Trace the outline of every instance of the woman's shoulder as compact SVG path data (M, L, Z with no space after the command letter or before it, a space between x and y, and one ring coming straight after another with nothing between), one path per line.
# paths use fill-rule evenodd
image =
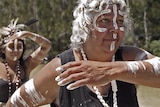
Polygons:
M73 51L70 47L70 49L68 49L64 51L57 55L57 56L70 55L74 52Z
M123 51L128 53L130 52L133 53L131 52L135 53L140 52L144 52L145 50L137 46L127 45L122 45L121 47Z
M73 52L73 51L70 47L70 49L64 51L60 54L57 55L57 57L59 57L61 59L62 65L68 62L73 61L75 60Z
M147 51L146 51L143 49L136 46L124 45L122 47L121 45L122 51L122 56L124 60L136 60L138 56L142 56L140 55L145 54L147 55Z
M142 49L140 47L132 45L123 45L119 46L122 47L124 49Z

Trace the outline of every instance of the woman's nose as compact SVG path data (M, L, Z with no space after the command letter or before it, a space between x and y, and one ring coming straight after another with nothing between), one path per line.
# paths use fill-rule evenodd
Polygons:
M14 47L14 52L17 52L18 51L16 47Z
M117 32L118 30L118 26L116 22L112 21L112 24L111 22L107 29L110 31L108 32Z
M108 31L111 33L117 33L118 32L118 28L114 27L115 26L110 26L109 28L108 26Z

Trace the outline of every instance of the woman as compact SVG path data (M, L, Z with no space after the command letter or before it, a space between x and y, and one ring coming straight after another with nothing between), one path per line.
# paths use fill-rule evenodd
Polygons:
M12 96L6 107L15 106L15 107L20 106L19 107L23 106L32 107L32 106L37 107L41 105L51 103L52 101L51 107L57 107L55 106L66 107L118 107L139 107L136 95L136 89L134 84L114 80L110 82L104 83L101 85L97 85L98 83L87 84L74 90L67 90L69 89L73 89L72 85L65 84L67 81L59 76L57 76L61 73L56 71L63 71L63 66L59 67L60 66L67 63L71 66L73 61L81 61L86 60L83 62L93 61L97 61L107 63L109 63L108 69L111 76L113 70L117 70L120 72L124 71L128 71L127 65L122 62L134 60L136 56L138 60L142 57L138 57L139 53L144 52L144 51L138 48L133 47L129 46L120 46L125 33L125 28L127 28L128 22L128 9L124 0L79 0L78 5L74 11L74 17L72 34L71 38L72 48L67 50L60 54L41 69L34 77L19 88ZM76 69L76 73L82 77L75 76L75 75L71 77L66 75L73 80L77 78L83 79L82 75L87 77L88 76L92 77L94 71L90 67L84 66L84 68L78 66L79 64L77 62L77 67L81 69ZM95 74L100 75L101 78L105 78L105 70L101 64L101 68L97 73L95 70ZM64 71L64 74L72 73L72 67L70 70L71 72ZM140 63L137 67L141 68ZM115 65L118 61L120 63ZM132 66L132 64L128 63L129 64ZM133 50L132 52L129 50ZM45 74L43 73L45 70ZM57 85L57 81L59 81ZM99 80L98 78L95 79ZM64 69L65 70L65 65Z
M3 107L8 100L14 92L19 87L25 82L29 79L30 72L41 63L48 52L50 50L51 44L49 40L37 34L27 31L22 31L22 29L27 25L21 24L17 24L18 19L14 20L12 20L10 24L6 27L3 27L0 32L1 34L1 38L0 51L1 49L0 56L1 54L0 71L0 107ZM35 50L25 59L23 59L24 57L25 47L26 45L24 41L25 38L28 38L32 40L38 44L40 46Z

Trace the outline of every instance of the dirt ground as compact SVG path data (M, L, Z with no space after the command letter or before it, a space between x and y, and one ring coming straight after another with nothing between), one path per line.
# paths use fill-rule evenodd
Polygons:
M160 107L160 89L158 88L154 88L143 86L138 86L137 89L138 100L140 105L140 107Z

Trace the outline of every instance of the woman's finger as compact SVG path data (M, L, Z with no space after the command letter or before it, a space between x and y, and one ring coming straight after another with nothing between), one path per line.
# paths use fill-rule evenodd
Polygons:
M79 73L75 73L68 76L64 78L61 77L59 80L61 81L58 81L58 85L63 86L77 80L80 80L86 78L86 73L84 72L77 72ZM56 78L58 78L57 76Z
M82 79L74 82L68 85L67 88L69 90L73 90L82 86L86 85L88 83L88 79L86 78L84 79Z
M63 72L63 71L76 66L80 66L81 65L81 61L73 61L75 62L70 62L61 66L59 67L61 68L57 68L57 72Z
M57 67L56 70L58 72L63 72L63 73L56 77L55 79L56 81L60 81L61 79L59 78L65 78L69 76L71 74L76 73L81 71L77 70L78 68L79 70L80 63L78 62L71 62L69 63L68 63L64 65ZM65 71L66 72L64 72L64 71Z

